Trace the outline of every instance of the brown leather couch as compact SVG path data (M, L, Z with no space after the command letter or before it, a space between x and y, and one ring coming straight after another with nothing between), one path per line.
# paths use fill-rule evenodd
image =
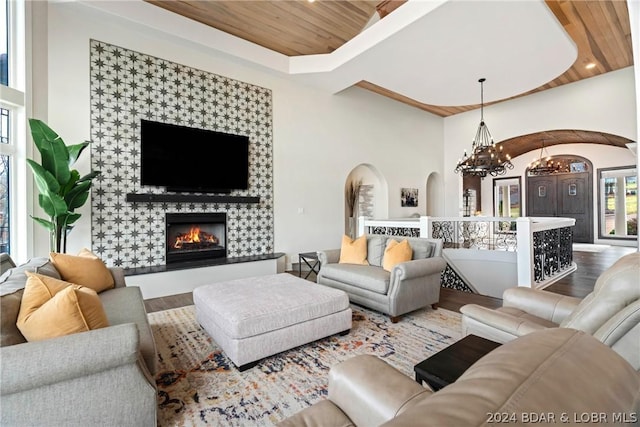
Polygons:
M640 414L640 374L618 354L592 336L577 330L566 328L554 328L532 333L498 347L473 365L454 383L436 392L422 386L376 357L369 355L356 356L335 366L330 370L328 399L315 404L279 423L279 427L304 426L386 426L390 427L445 426L516 425L548 423L562 425L591 424L608 425L638 424Z
M613 349L628 361L636 370L640 370L640 252L635 252L622 257L598 277L593 292L581 299L565 296L541 290L526 288L510 288L503 293L503 306L497 309L492 309L473 304L461 306L463 335L472 334L503 343L537 330L560 327L578 329L590 334Z

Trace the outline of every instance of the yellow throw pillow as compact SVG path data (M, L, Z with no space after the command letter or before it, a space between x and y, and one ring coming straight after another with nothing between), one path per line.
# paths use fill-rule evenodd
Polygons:
M409 261L412 259L413 251L407 239L400 242L394 239L390 239L385 249L383 257L383 269L390 272L394 266L403 262Z
M339 263L343 263L365 265L369 265L367 258L367 243L366 236L364 235L354 240L348 236L344 235L342 239L341 249Z
M28 276L16 325L20 331L28 341L37 341L105 327L109 325L106 314L96 291L91 289L46 276L33 273L26 273Z
M90 288L97 292L101 292L114 287L114 280L112 274L101 259L87 249L83 249L77 256L61 253L52 252L50 255L51 260L63 280L82 286Z

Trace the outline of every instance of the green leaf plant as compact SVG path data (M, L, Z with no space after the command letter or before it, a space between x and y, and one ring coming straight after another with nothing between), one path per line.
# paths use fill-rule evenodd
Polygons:
M66 252L67 235L71 230L74 224L82 215L74 211L84 205L88 198L92 181L101 171L94 171L84 176L80 176L79 172L72 167L83 151L91 142L86 141L79 144L67 146L59 135L39 119L29 119L29 124L33 140L40 154L41 160L40 164L31 159L27 159L39 191L38 201L40 206L48 216L48 219L31 216L37 223L45 227L50 232L50 250L56 252Z

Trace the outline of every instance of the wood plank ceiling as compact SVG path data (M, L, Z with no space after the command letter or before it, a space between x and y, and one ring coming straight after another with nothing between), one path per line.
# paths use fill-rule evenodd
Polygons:
M378 9L379 16L385 16L404 2L399 0L371 1L316 1L312 3L306 0L285 1L167 0L144 0L150 3L289 56L330 53L362 31ZM630 23L626 0L546 0L547 5L576 44L578 51L578 56L572 67L555 79L540 87L510 99L545 90L633 65ZM466 105L449 107L425 104L365 81L360 81L358 86L443 117L475 109L480 105ZM587 68L587 64L594 64L593 68Z
M311 3L306 0L288 1L259 1L145 0L145 1L220 30L289 56L331 53L362 31L367 23L374 14L379 1L318 1Z

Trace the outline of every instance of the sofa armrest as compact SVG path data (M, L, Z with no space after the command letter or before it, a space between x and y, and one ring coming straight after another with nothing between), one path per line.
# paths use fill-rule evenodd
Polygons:
M391 276L391 282L395 282L394 277L400 280L412 279L413 278L427 276L434 274L439 274L446 268L446 262L443 257L432 257L428 258L408 261L398 264L392 269Z
M120 267L110 267L109 269L114 279L115 286L113 286L117 288L120 287L124 287L126 286L126 282L124 273L124 269Z
M138 363L139 336L136 324L128 323L51 339L2 347L0 351L2 363L0 371L1 395L20 392L108 370L121 365Z
M483 324L489 326L517 337L542 329L546 329L546 327L537 323L499 311L474 304L467 304L459 308L460 312L467 317Z
M331 263L338 263L340 258L340 249L330 249L317 252L319 261L321 266Z
M423 387L379 358L371 355L357 355L331 368L329 375L329 387L328 398L350 418L354 425L361 426L372 426L379 425L393 418L404 408L422 397L430 395L432 391Z
M574 311L581 301L581 299L562 295L546 291L520 287L506 289L503 294L503 306L516 308L543 319L559 324Z

